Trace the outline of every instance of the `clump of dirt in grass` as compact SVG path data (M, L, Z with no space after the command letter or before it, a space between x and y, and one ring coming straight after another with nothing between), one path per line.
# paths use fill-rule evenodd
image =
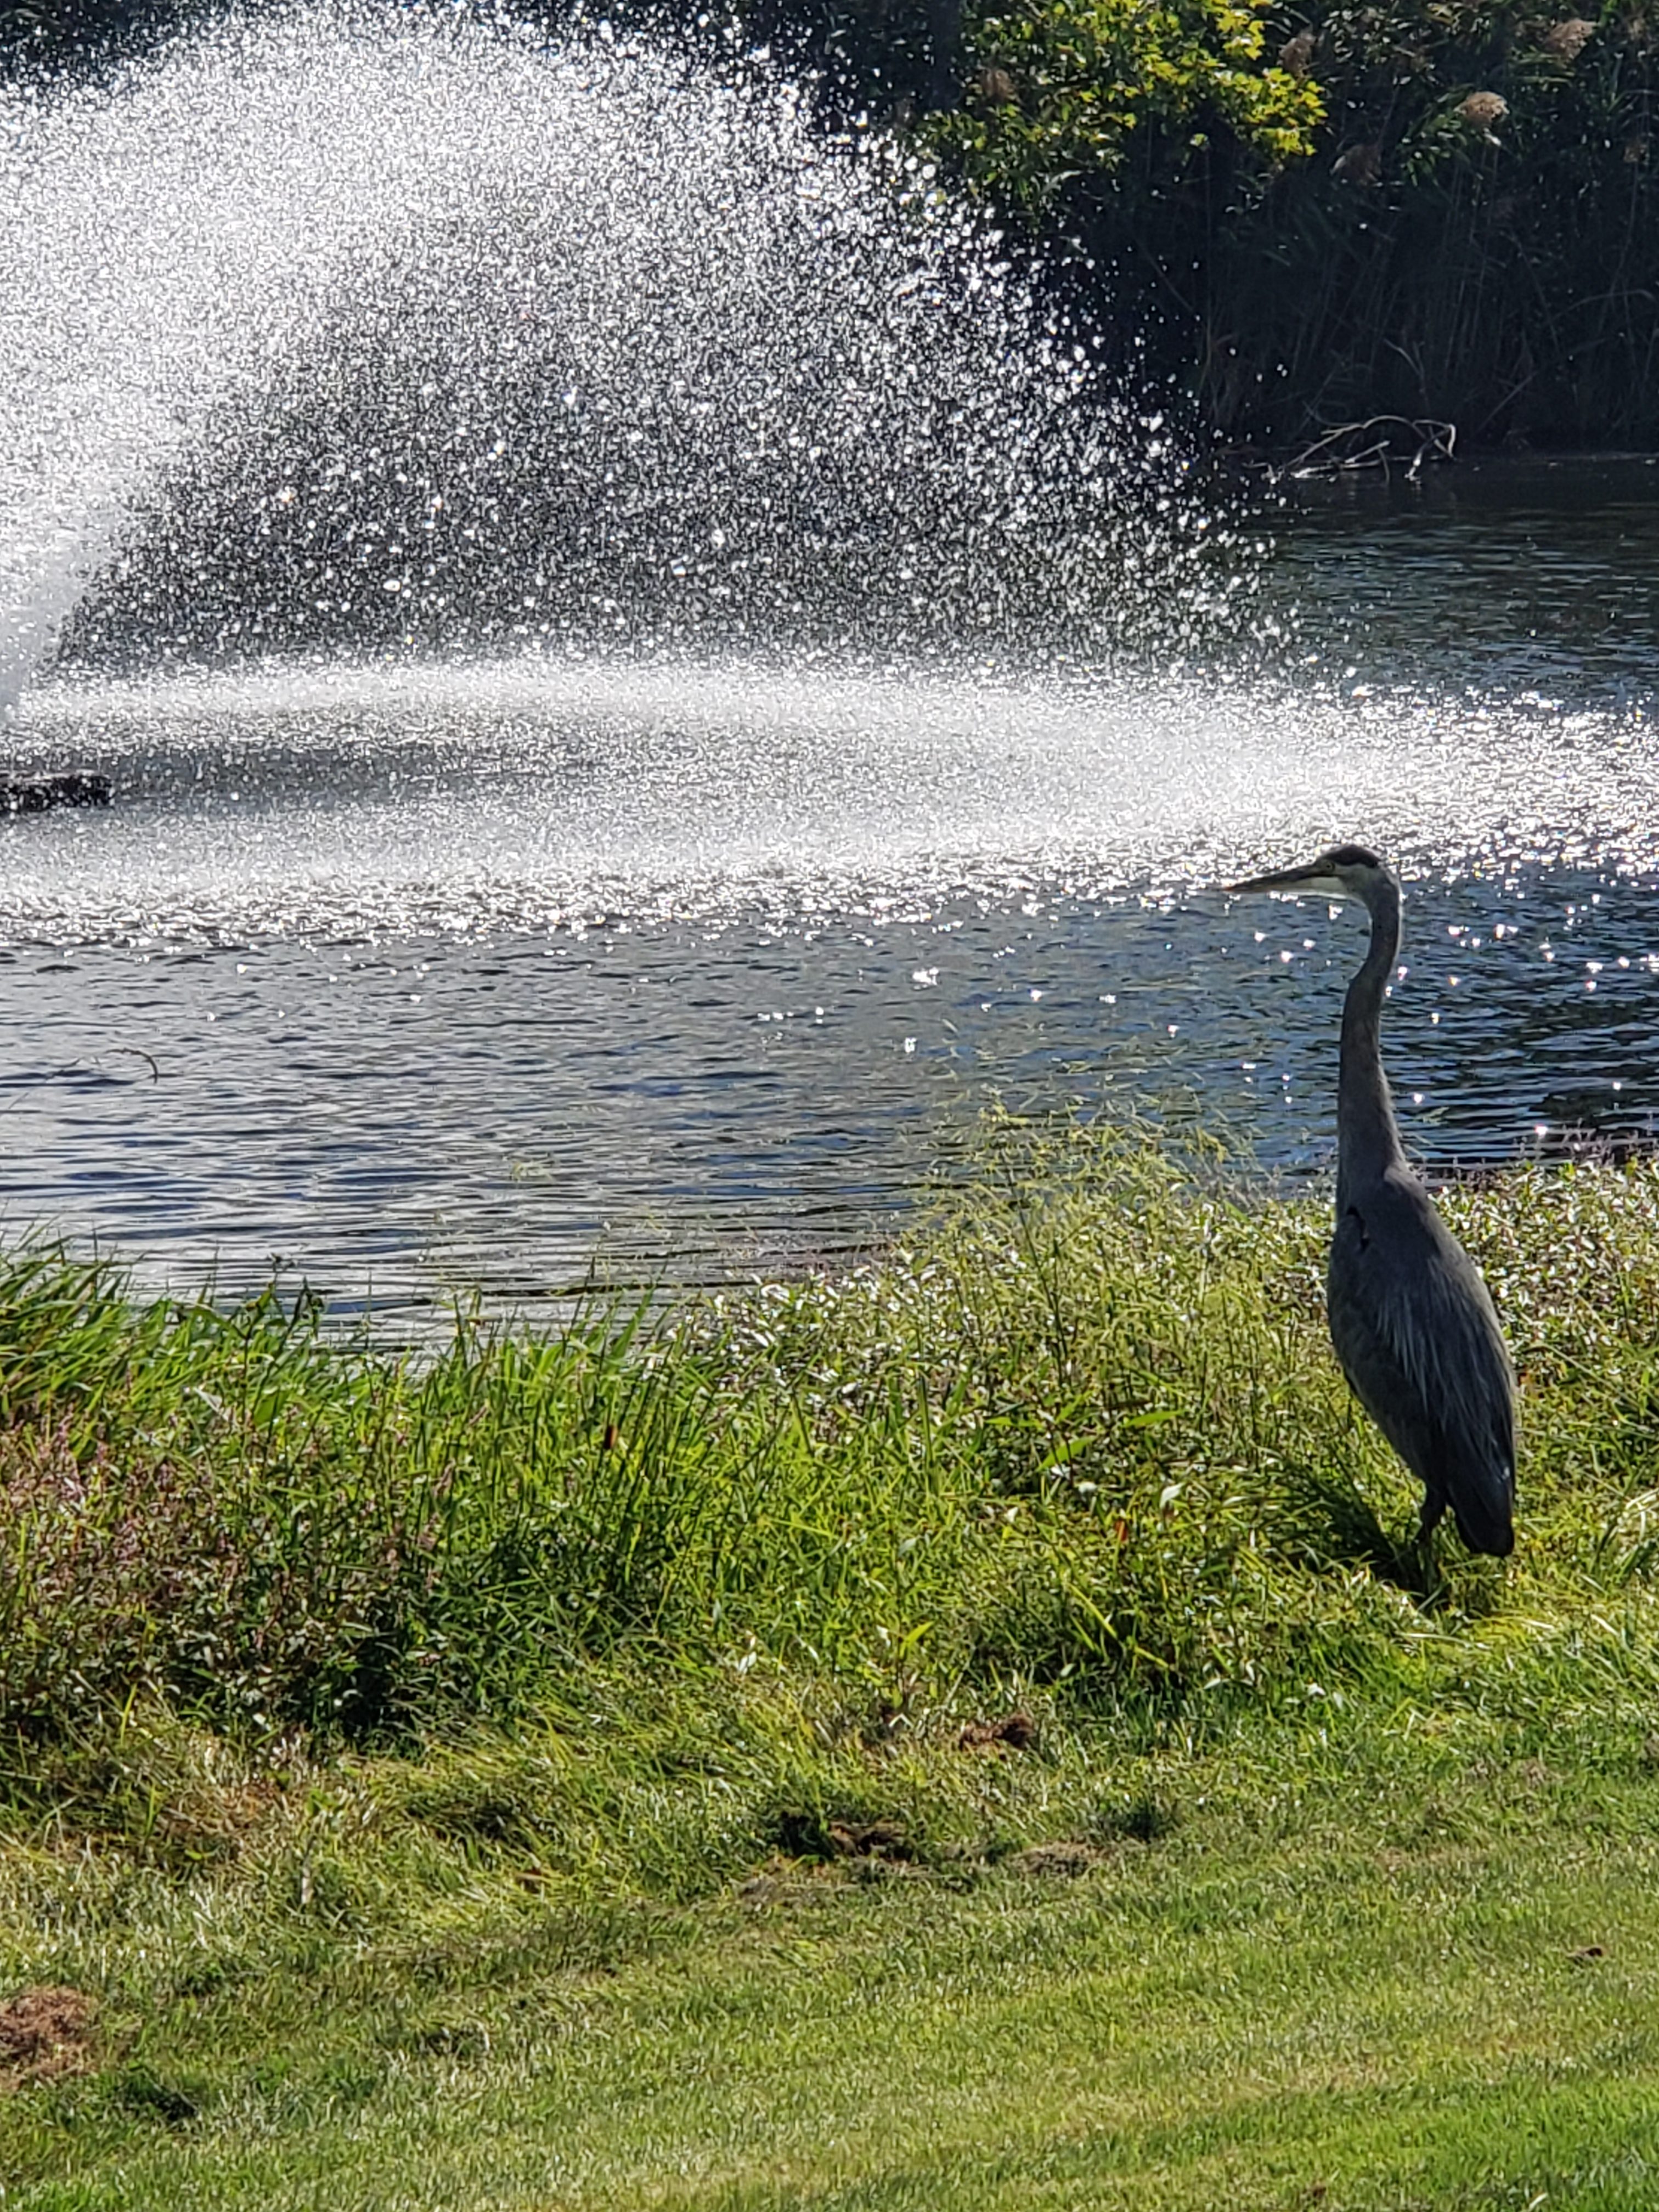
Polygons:
M906 1863L918 1856L917 1848L907 1831L896 1821L880 1820L866 1821L849 1818L825 1817L818 1812L788 1810L776 1820L774 1839L785 1856L794 1860L839 1861L874 1859Z
M1108 1861L1113 1855L1109 1849L1076 1840L1060 1840L1032 1846L1014 1855L1008 1863L1016 1872L1034 1875L1054 1875L1073 1878L1088 1873Z
M0 2094L80 2070L90 2063L97 2009L95 1999L70 1986L35 1986L24 1989L0 2005Z
M968 1750L989 1750L1003 1747L1017 1751L1030 1747L1036 1741L1037 1732L1036 1722L1024 1711L1017 1711L994 1721L971 1721L963 1727L958 1737L958 1747Z
M917 1855L912 1840L899 1823L885 1820L866 1822L832 1820L828 1825L828 1841L835 1856L844 1858L869 1858L896 1863L908 1862Z

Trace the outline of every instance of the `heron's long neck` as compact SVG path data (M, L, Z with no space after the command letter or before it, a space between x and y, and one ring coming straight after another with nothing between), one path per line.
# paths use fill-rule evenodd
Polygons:
M1366 958L1346 993L1341 1030L1338 1116L1338 1211L1344 1213L1354 1194L1404 1157L1380 1052L1380 1019L1387 982L1401 942L1399 890L1390 883L1381 886L1371 910L1371 936Z

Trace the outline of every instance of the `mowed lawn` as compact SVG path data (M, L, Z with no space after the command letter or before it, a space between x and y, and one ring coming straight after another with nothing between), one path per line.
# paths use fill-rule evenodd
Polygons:
M932 1866L862 1855L822 1863L775 1860L694 1908L622 1907L606 1917L457 1898L453 1930L414 1947L353 1943L344 1929L319 1933L310 1958L201 1994L112 2008L95 2070L17 2090L0 2110L10 2206L434 2207L983 2208L1577 2207L1632 2212L1659 2203L1659 1774L1634 1750L1624 1774L1540 1758L1492 1759L1500 1740L1475 1726L1485 1756L1441 1743L1426 1764L1361 1728L1355 1746L1285 1742L1278 1787L1260 1741L1243 1774L1229 1758L1164 1761L1163 1832Z

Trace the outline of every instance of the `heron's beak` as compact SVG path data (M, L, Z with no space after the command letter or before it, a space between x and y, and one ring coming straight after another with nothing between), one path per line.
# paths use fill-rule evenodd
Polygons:
M1230 895L1271 891L1319 891L1328 896L1350 896L1346 886L1317 862L1272 872L1222 886L1224 891Z

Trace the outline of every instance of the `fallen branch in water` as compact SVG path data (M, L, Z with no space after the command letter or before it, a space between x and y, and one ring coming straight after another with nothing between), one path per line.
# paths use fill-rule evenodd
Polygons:
M1419 481L1425 464L1446 464L1455 460L1456 424L1431 418L1408 418L1395 415L1382 415L1335 427L1323 433L1290 462L1266 469L1269 481L1304 481L1376 468L1387 477L1405 456L1395 434L1406 431L1412 455L1404 472L1408 482Z

